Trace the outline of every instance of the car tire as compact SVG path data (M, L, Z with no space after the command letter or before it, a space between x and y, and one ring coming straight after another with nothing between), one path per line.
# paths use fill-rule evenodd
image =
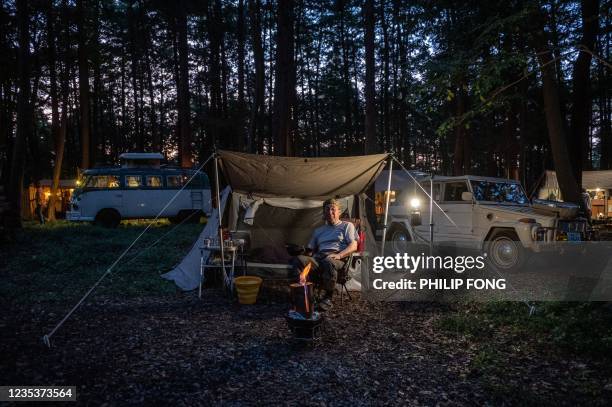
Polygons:
M95 225L102 226L108 228L116 228L119 224L121 220L121 216L116 210L112 209L103 209L96 215L95 220Z
M508 230L499 230L493 232L486 242L485 247L485 253L488 263L498 270L508 272L513 272L521 269L528 259L528 255L527 251L523 246L515 232Z
M408 252L409 244L412 240L409 231L405 227L396 224L391 227L389 231L387 240L390 242L390 247L394 253L403 253Z

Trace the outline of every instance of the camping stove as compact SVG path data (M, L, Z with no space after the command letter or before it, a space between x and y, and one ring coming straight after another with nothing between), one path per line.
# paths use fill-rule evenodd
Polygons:
M317 312L313 312L310 318L306 318L305 316L294 310L290 310L286 317L289 328L295 339L307 341L312 341L320 339L322 336L322 329L324 320L324 316Z

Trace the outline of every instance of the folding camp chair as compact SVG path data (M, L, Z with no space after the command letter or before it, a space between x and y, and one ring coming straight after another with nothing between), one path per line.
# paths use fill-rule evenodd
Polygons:
M351 273L360 271L362 261L363 253L353 252L349 257L343 268L340 271L339 269L336 283L340 285L340 295L341 305L343 305L343 295L345 291L350 301L352 299L347 287L347 283L352 279Z

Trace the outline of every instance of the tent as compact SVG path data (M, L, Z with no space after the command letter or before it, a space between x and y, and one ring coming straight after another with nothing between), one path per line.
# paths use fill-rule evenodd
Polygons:
M598 171L582 171L582 187L591 195L592 201L592 214L593 218L597 218L601 216L605 218L612 216L612 170L602 170ZM546 170L536 186L535 196L539 199L545 199L558 201L562 201L563 199L558 183L555 171Z
M376 251L373 233L366 217L365 203L366 197L365 192L378 176L390 156L386 154L348 157L323 157L313 158L254 155L227 151L218 151L215 164L221 170L228 185L220 195L220 210L214 213L188 254L174 269L162 276L173 281L183 290L193 290L199 286L201 257L200 248L204 239L218 236L219 212L222 219L222 226L248 242L247 248L249 252L248 273L270 278L277 276L287 276L293 271L288 262L285 244L290 243L306 245L314 229L323 224L322 203L325 199L334 198L341 200L346 211L343 215L353 220L358 219L366 230L366 250L371 253ZM354 274L354 288L358 288L362 277ZM204 250L203 261L211 254Z

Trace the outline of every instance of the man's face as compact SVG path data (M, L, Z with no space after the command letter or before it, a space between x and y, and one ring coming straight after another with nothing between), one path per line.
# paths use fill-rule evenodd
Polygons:
M338 222L340 215L340 209L335 205L328 205L324 207L324 217L327 223L334 224Z

